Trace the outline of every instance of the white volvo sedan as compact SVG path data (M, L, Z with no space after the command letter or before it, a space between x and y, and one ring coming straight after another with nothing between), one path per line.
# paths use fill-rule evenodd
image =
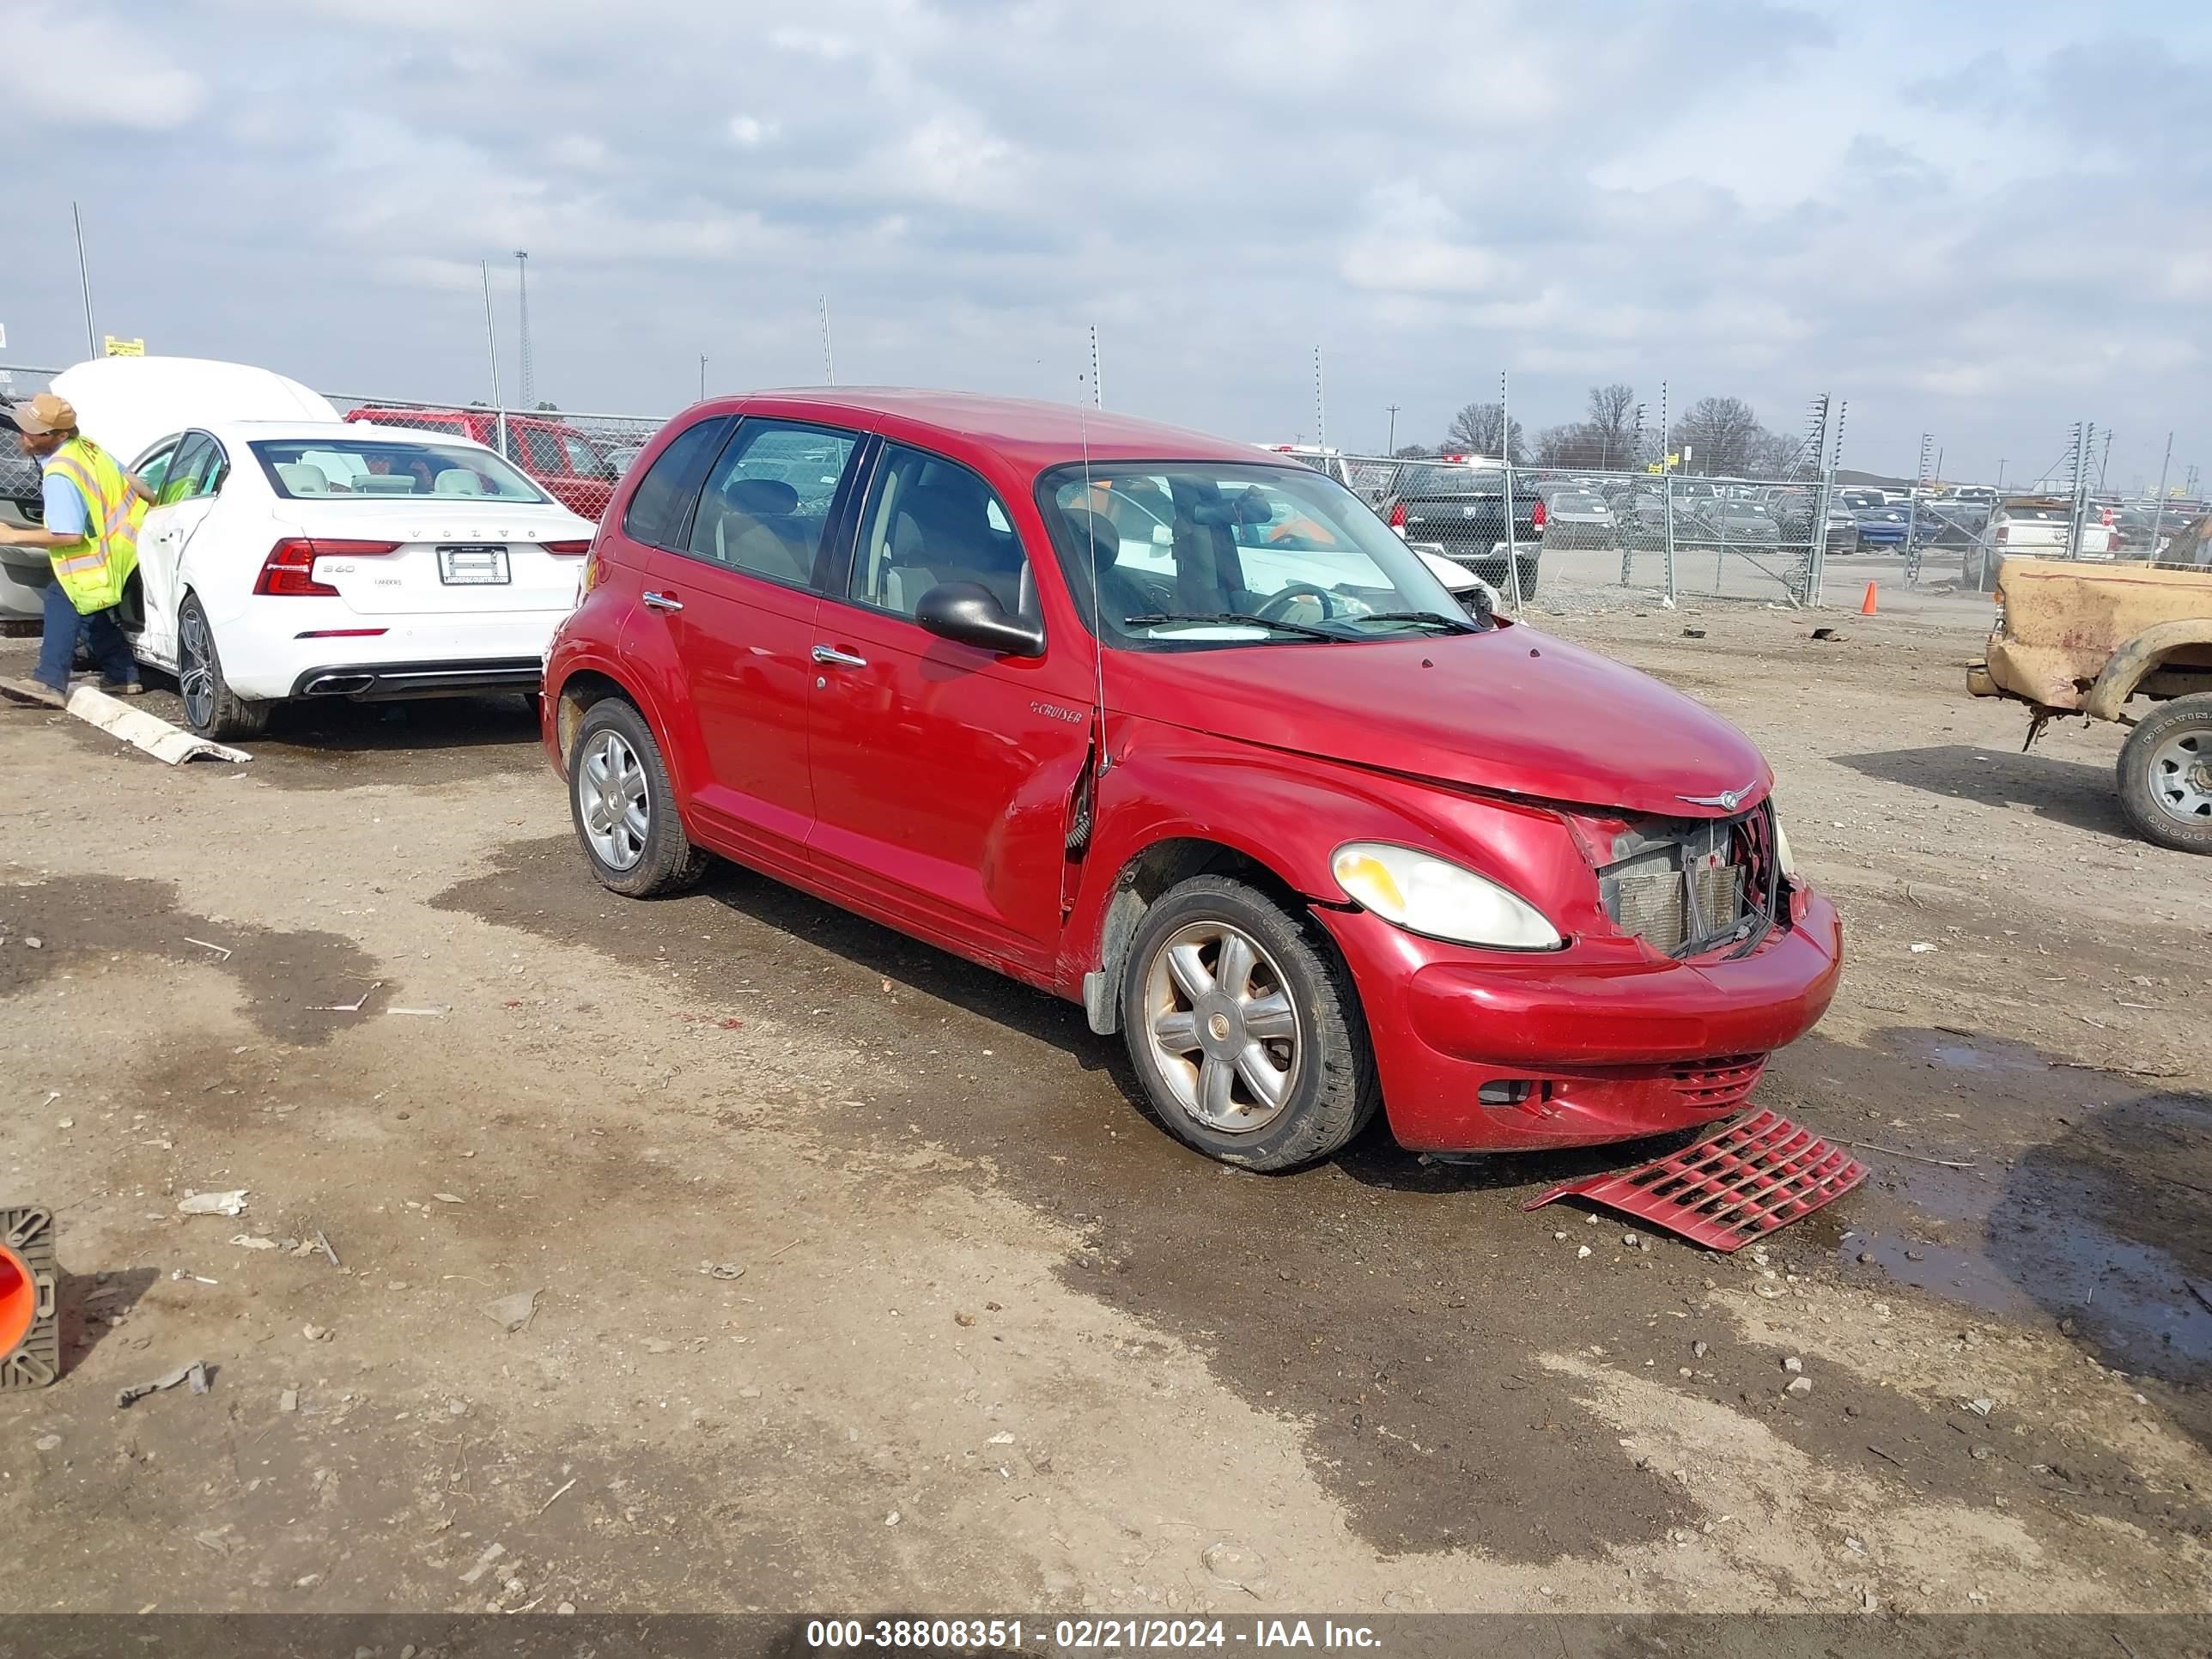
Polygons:
M229 422L191 429L156 441L132 465L156 495L139 537L140 576L125 609L138 659L178 677L188 725L201 735L224 739L258 733L279 702L319 697L380 700L538 690L544 651L555 626L573 607L593 529L488 447L447 435L354 423Z

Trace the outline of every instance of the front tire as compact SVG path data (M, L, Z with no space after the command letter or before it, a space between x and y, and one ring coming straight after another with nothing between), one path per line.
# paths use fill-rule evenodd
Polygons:
M203 607L196 594L187 594L179 610L178 678L185 724L197 736L216 741L256 737L266 731L275 703L240 697L232 690L223 673L219 652Z
M2212 854L2212 694L2199 694L2166 702L2136 725L2119 755L2117 768L2119 798L2125 814L2141 836L2163 847L2186 852Z
M1323 934L1247 883L1210 874L1191 878L1169 890L1148 909L1128 950L1121 987L1122 1024L1133 1066L1157 1114L1191 1146L1224 1163L1273 1173L1328 1157L1352 1139L1372 1116L1382 1098L1370 1040L1349 974Z
M611 891L638 898L678 892L697 882L710 856L690 844L683 830L672 781L651 727L636 708L620 697L607 697L592 705L580 722L568 757L569 793L577 836L596 878Z

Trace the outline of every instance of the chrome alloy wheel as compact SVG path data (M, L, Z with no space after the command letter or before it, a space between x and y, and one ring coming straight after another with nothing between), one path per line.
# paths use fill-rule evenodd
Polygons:
M2201 826L2212 819L2212 738L2203 732L2185 730L2165 740L2151 756L2148 788L2152 798L2166 812L2186 825Z
M1281 1114L1297 1080L1304 1048L1301 1024L1279 966L1256 940L1228 922L1208 920L1191 923L1169 937L1155 951L1146 975L1144 1010L1152 1059L1177 1103L1202 1126L1222 1133L1245 1133L1264 1129Z
M595 854L606 867L621 873L636 866L644 854L650 828L650 805L647 776L639 757L619 732L603 728L589 738L581 755L574 785L581 820Z
M179 618L179 687L188 725L197 731L206 731L212 722L216 702L211 641L203 613L196 602L186 605Z

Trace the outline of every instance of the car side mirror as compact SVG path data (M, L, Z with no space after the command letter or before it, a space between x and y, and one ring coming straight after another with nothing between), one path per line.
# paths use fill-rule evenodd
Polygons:
M978 582L949 581L928 588L916 605L914 619L921 627L937 636L1001 655L1033 658L1043 655L1046 642L1041 625L1025 618L1008 616L994 593Z

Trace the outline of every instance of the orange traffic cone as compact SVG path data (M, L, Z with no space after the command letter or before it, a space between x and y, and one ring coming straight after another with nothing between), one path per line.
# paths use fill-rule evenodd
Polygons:
M1860 613L1863 617L1877 615L1877 584L1870 580L1866 586Z

